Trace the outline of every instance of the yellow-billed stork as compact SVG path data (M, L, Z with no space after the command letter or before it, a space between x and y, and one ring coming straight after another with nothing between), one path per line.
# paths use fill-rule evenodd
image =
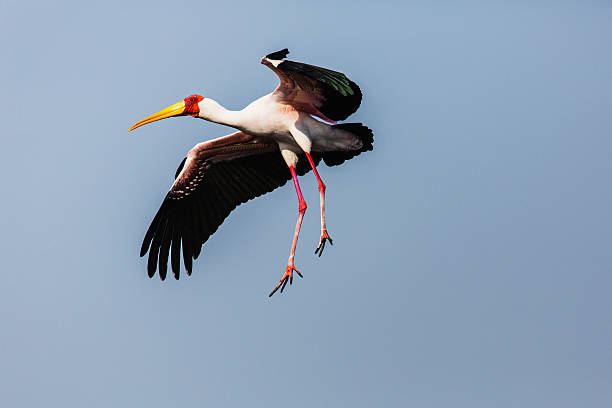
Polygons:
M193 95L134 124L129 130L164 118L187 115L230 126L240 131L223 137L198 144L192 148L177 170L174 182L146 233L141 248L140 256L149 253L147 270L151 278L159 267L159 276L163 281L166 277L170 252L172 270L175 278L179 280L181 246L184 265L189 276L192 270L192 260L198 258L202 246L234 208L247 201L284 185L289 179L293 179L299 202L299 213L286 270L269 297L279 289L282 293L287 283L292 284L294 270L302 278L294 263L294 256L302 220L307 206L303 198L297 177L312 170L317 179L320 193L321 235L315 254L321 255L327 241L332 242L326 228L324 211L325 203L325 186L315 167L322 160L329 166L337 165L365 151L372 150L373 136L371 130L360 123L335 123L346 118L358 109L362 96L359 87L342 73L285 59L289 51L285 49L265 56L260 62L275 71L281 82L273 92L258 99L239 111L228 110L212 99Z

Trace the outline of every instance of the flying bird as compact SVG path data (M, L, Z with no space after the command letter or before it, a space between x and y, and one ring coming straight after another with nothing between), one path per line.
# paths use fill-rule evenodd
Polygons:
M332 244L325 222L325 186L316 168L322 159L328 166L334 166L372 149L373 137L372 130L360 123L336 123L346 119L359 108L362 97L361 89L342 73L285 59L289 51L285 49L264 56L260 61L278 76L280 83L274 91L254 101L240 111L228 110L212 99L194 94L134 124L129 130L162 119L177 116L191 116L236 128L238 132L198 144L190 150L179 166L173 183L145 235L139 255L149 253L147 269L150 278L158 271L162 280L166 279L169 256L174 277L179 280L181 251L186 273L191 276L193 261L199 256L202 246L217 229L232 210L242 203L278 188L292 179L296 190L299 206L298 216L286 270L269 296L273 295L279 288L282 293L287 283L293 284L293 271L302 276L293 263L302 220L307 207L301 192L297 177L312 170L317 180L320 194L321 234L315 254L321 255L327 241Z

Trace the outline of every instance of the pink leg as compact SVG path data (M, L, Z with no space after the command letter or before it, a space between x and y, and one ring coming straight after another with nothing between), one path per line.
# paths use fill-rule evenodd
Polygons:
M270 298L280 287L280 292L282 293L288 281L292 285L293 275L293 270L301 277L303 277L301 273L294 267L294 257L302 221L305 212L307 208L306 202L303 198L294 167L290 165L290 169L297 194L299 203L299 213L293 238L293 240L286 270L281 279L273 291L269 294Z
M321 235L318 247L315 251L315 255L318 253L319 257L322 255L326 240L329 240L330 244L333 245L332 239L329 236L326 229L325 216L324 212L325 210L325 193L326 187L320 177L310 154L306 152L306 155L316 177L318 182L320 195L321 222Z

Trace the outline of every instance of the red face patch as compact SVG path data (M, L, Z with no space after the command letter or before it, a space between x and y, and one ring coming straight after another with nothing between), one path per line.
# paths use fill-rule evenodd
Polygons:
M185 107L185 109L184 114L188 115L197 116L200 110L198 104L198 103L204 99L204 97L196 94L197 95L192 95L184 99Z

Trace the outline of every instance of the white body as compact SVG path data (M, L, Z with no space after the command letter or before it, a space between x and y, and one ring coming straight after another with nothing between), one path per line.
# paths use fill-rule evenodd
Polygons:
M279 103L274 94L268 94L254 101L240 111L231 111L226 109L213 99L205 98L198 104L200 110L198 117L207 120L233 127L253 136L272 138L278 143L282 154L288 166L295 166L297 162L297 154L302 152L321 151L354 150L360 148L361 142L353 135L314 118L309 114L298 111L290 105Z

